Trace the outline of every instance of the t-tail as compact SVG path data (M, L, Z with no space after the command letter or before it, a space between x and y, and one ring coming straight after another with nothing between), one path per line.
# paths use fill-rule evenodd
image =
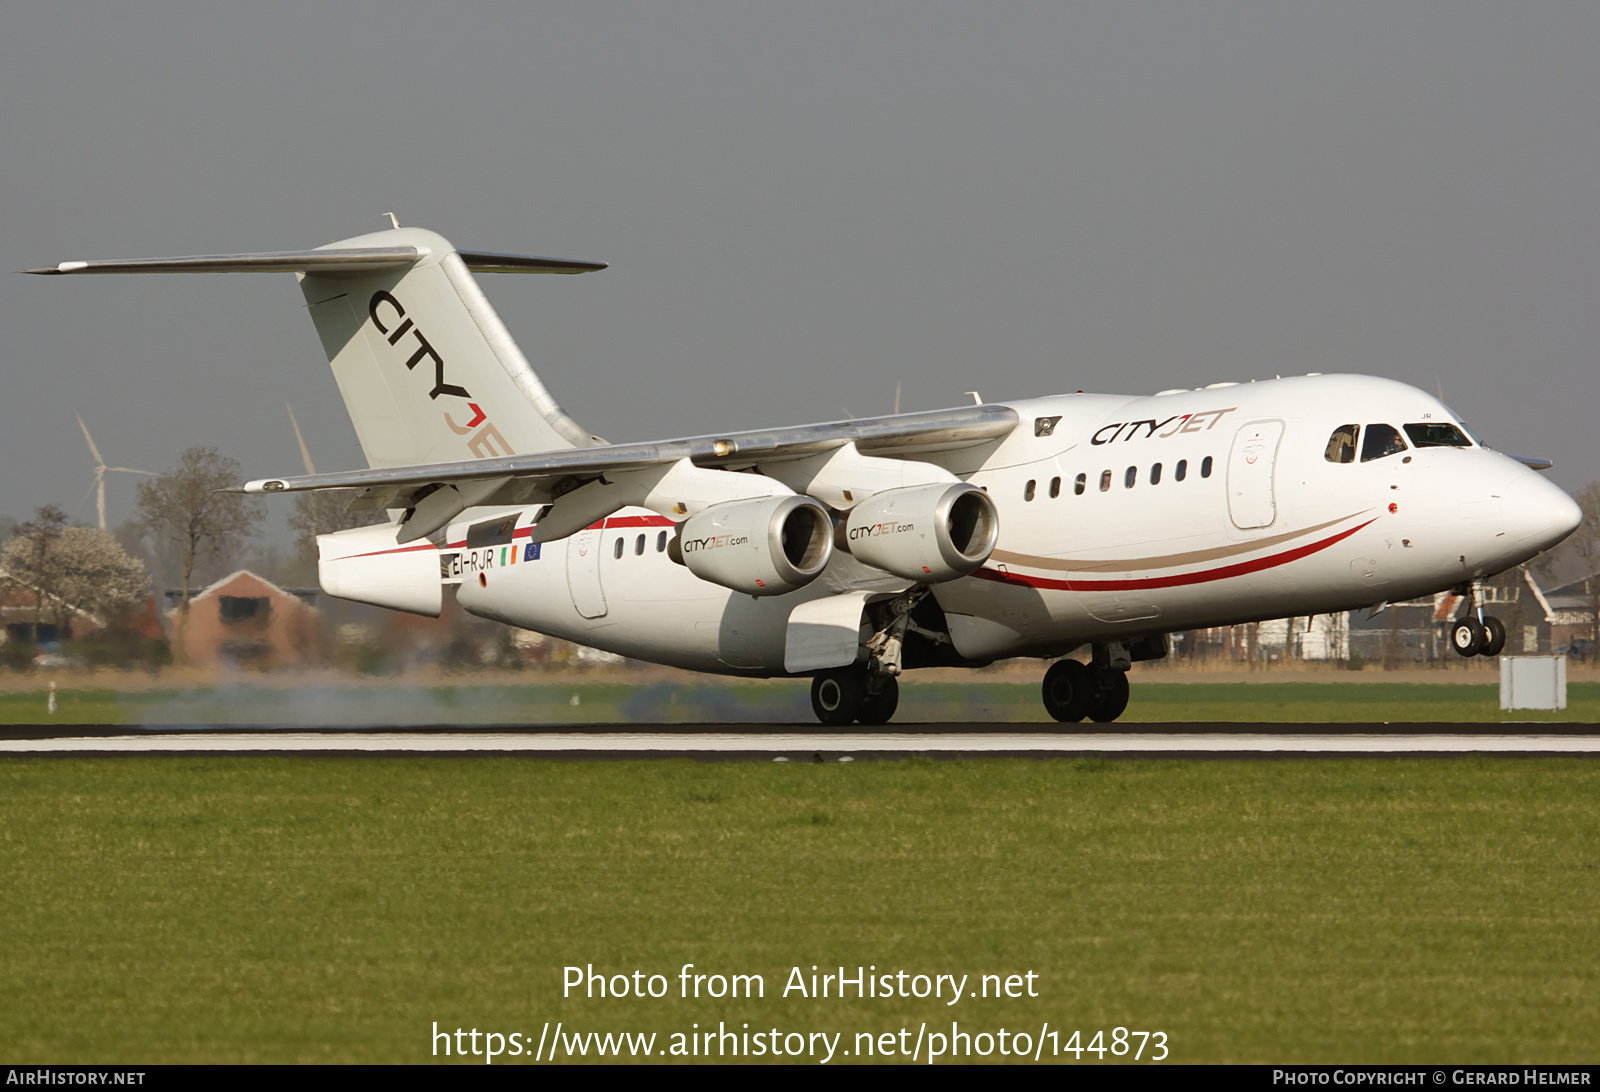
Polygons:
M26 271L39 274L268 271L295 272L369 466L380 469L590 446L600 442L577 424L551 396L510 335L472 275L472 271L573 274L604 269L606 264L484 252L460 252L440 235L421 229L399 227L332 243L316 250L115 261L74 261Z

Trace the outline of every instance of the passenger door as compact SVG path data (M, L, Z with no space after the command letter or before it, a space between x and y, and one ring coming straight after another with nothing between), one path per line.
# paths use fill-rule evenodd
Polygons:
M1229 458L1226 483L1230 515L1235 526L1241 529L1254 529L1270 526L1275 519L1274 473L1278 449L1284 430L1284 423L1281 419L1250 422L1240 427L1235 436Z

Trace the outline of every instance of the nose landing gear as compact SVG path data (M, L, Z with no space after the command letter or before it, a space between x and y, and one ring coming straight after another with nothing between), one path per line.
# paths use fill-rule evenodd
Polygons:
M1482 612L1479 582L1475 581L1456 592L1466 596L1465 612L1454 624L1451 631L1451 645L1458 654L1464 657L1478 655L1490 657L1500 655L1506 639L1506 630L1500 619Z

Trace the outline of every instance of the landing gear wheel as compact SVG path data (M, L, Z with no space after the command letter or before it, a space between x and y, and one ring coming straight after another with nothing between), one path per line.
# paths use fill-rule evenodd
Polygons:
M1456 622L1451 631L1451 642L1454 649L1460 656L1467 657L1478 655L1484 648L1488 637L1484 627L1473 618L1465 618Z
M1126 709L1129 699L1129 683L1126 675L1123 671L1112 670L1102 674L1099 680L1100 685L1089 704L1088 715L1089 719L1098 723L1108 723L1116 720Z
M882 688L875 694L869 692L866 696L856 719L860 725L882 725L888 723L896 711L898 700L898 680L892 676L885 676L882 680Z
M811 696L813 711L822 724L830 726L843 726L851 724L860 714L867 699L865 672L857 666L833 669L819 673L813 678Z
M1486 632L1486 641L1479 654L1486 657L1498 656L1504 647L1506 636L1506 630L1504 624L1497 618L1493 616L1486 616L1483 620L1483 627Z
M1081 721L1088 715L1091 701L1094 695L1094 684L1092 672L1087 666L1075 660L1063 659L1052 665L1047 671L1042 684L1042 698L1046 710L1057 722L1072 723Z

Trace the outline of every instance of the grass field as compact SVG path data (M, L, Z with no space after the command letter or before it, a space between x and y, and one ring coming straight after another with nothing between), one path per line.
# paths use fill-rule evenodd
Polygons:
M1172 1061L1431 1062L1592 1061L1600 1018L1600 823L1600 765L1586 760L984 761L811 764L249 757L0 761L0 1041L10 1062L431 1061L432 1025L538 1035L545 1020L573 1030L687 1032L694 1023L845 1035L961 1023L963 1030L1127 1028L1167 1032ZM941 1001L780 997L791 966L940 973L1037 973L1038 998ZM561 998L562 966L669 975L674 995L658 1000ZM679 966L765 975L764 1000L675 1000Z
M247 724L481 724L813 722L806 681L801 682L653 684L577 681L532 685L290 687L257 685L127 692L64 687L59 694L60 713L47 715L43 690L0 693L0 723ZM1280 683L1173 683L1136 680L1125 722L1257 721L1324 722L1529 721L1600 722L1600 682L1569 683L1567 710L1501 712L1497 684L1288 682ZM1048 722L1035 682L918 682L913 674L903 686L897 722L986 721Z

